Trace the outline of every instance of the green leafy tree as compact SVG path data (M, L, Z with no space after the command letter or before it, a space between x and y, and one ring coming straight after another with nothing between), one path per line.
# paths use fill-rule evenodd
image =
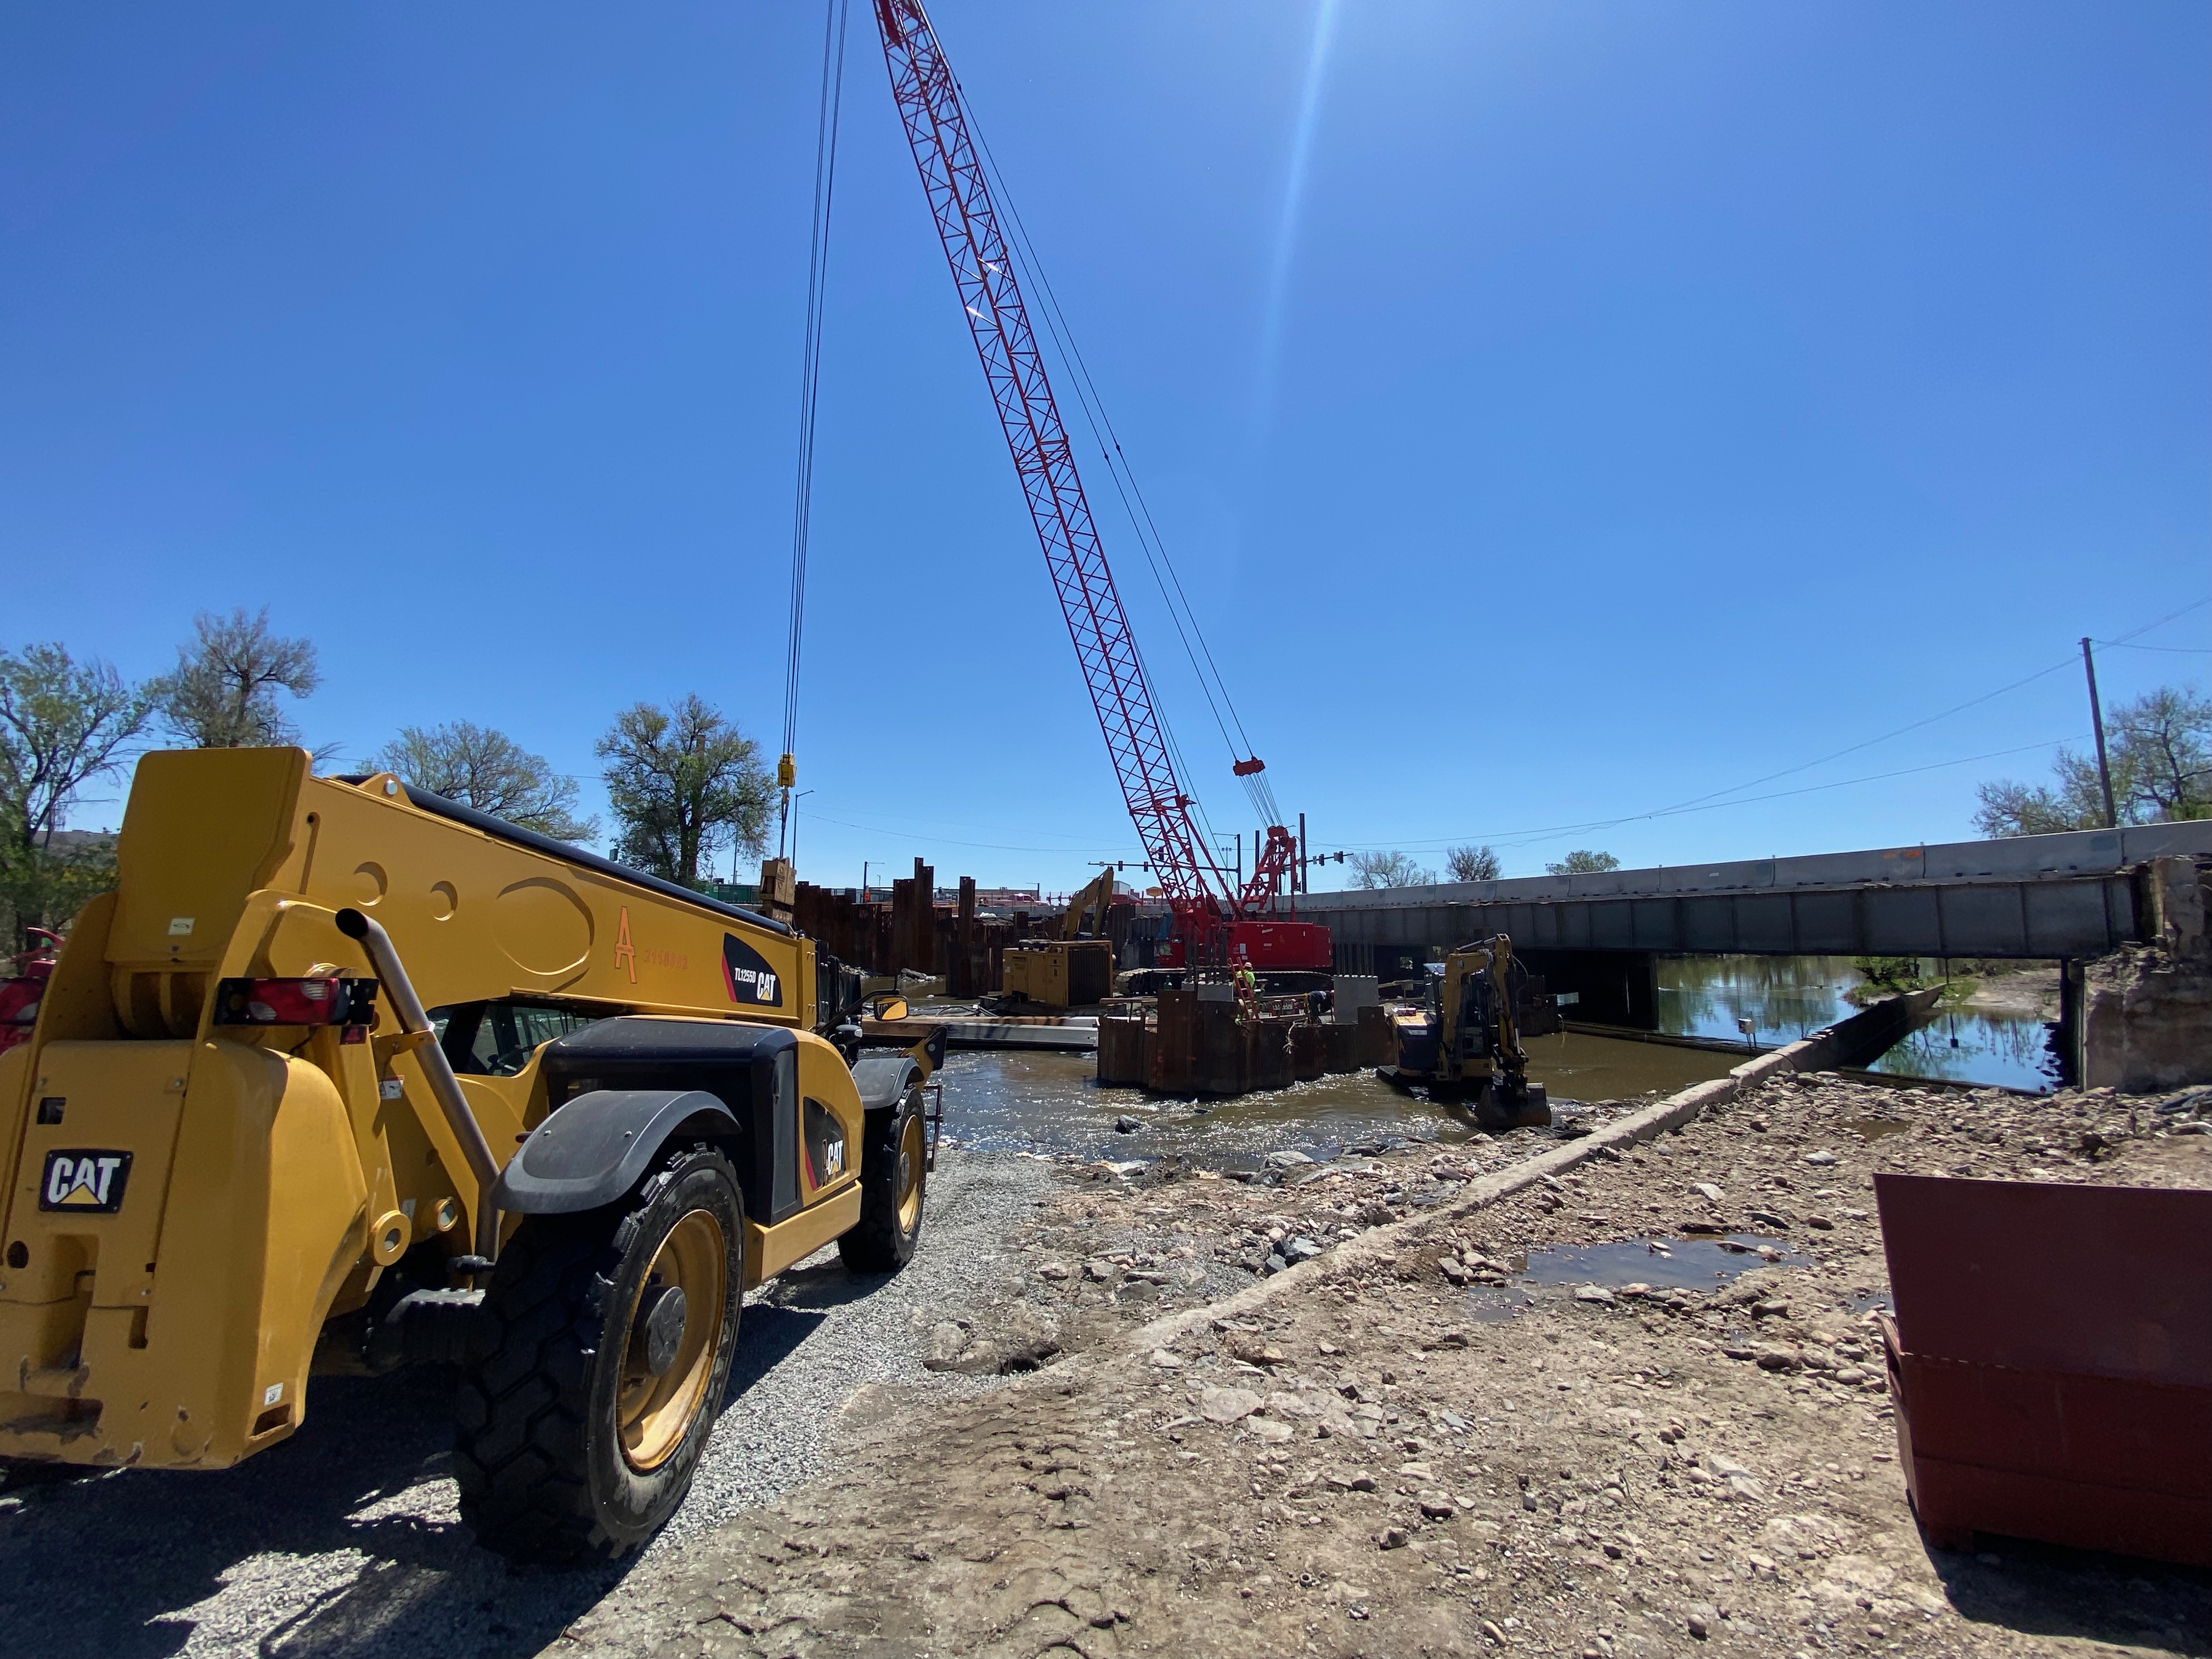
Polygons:
M374 769L395 773L409 783L559 840L580 843L598 837L598 820L574 815L577 789L574 781L555 772L546 759L526 750L503 733L465 720L428 729L403 726L398 737L370 758Z
M1432 884L1436 880L1435 872L1419 865L1410 855L1401 851L1357 853L1352 858L1354 885L1363 889L1390 889Z
M195 641L179 648L177 669L157 684L163 722L185 747L208 748L289 745L299 742L299 732L276 701L279 690L303 699L321 683L315 647L309 640L280 638L270 632L266 607L252 616L240 607L224 618L204 611L195 618Z
M16 653L0 652L0 896L14 949L21 949L28 926L61 927L90 896L112 884L112 851L105 838L65 832L66 816L90 782L118 773L128 750L146 728L154 710L150 690L125 684L112 667L98 660L79 663L59 644L33 645Z
M2115 707L2106 720L2106 738L2115 805L2120 823L2129 824L2212 817L2212 702L2187 690L2167 687ZM1982 834L1996 838L2104 827L2106 821L2103 793L2094 755L2062 747L2054 758L2052 780L2044 784L2003 779L1978 786L1974 823Z
M617 827L614 856L653 874L691 886L700 883L702 866L714 852L726 846L757 854L763 848L775 794L773 775L763 763L759 745L694 693L663 708L642 702L623 711L594 748L605 764L604 777Z
M1448 850L1446 860L1450 879L1461 882L1490 881L1498 878L1502 867L1499 857L1490 846L1460 846Z
M1895 991L1918 988L1920 960L1913 957L1856 957L1851 959L1851 966L1862 975L1869 986Z
M1578 849L1568 853L1561 861L1547 863L1547 869L1553 876L1603 872L1620 868L1620 859L1608 852Z

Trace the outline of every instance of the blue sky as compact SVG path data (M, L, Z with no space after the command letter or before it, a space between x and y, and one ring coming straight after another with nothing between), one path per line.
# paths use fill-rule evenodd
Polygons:
M1515 874L1583 845L1644 865L1966 837L1978 779L2041 772L2052 743L2088 733L2078 672L2063 670L1894 738L1887 735L2212 596L2212 12L2199 5L1339 3L1316 74L1315 6L939 3L933 18L1100 383L1279 797L1323 850L1493 842ZM6 0L0 19L0 645L54 638L141 675L166 667L197 609L255 605L319 646L328 683L301 712L310 737L365 753L404 723L493 724L595 787L591 742L622 705L697 690L776 746L821 9L783 4L58 7ZM855 7L828 303L800 735L803 877L840 885L921 854L950 876L1073 886L1090 860L1136 852L900 132L866 3ZM1224 835L1249 815L1103 475L1090 488L1195 783ZM2105 655L2107 697L2207 674L2212 611L2201 606Z

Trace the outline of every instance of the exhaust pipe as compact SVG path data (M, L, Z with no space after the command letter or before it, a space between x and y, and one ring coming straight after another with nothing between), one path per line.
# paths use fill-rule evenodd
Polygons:
M502 1170L468 1103L385 928L357 909L348 908L337 911L336 924L342 933L360 942L388 997L404 1034L422 1038L413 1049L446 1121L460 1145L478 1185L473 1250L486 1271L496 1257L501 1218L492 1196Z

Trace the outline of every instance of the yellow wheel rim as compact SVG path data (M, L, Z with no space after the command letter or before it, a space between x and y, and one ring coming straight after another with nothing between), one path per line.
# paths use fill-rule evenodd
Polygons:
M707 1210L694 1210L683 1216L665 1237L631 1305L624 1327L623 1368L616 1399L616 1414L624 1459L634 1470L648 1474L673 1455L707 1404L706 1398L724 1340L723 1311L727 1292L727 1243L719 1220ZM679 1289L684 1296L684 1327L673 1361L657 1376L648 1368L639 1316L647 1291L659 1286Z
M911 1234L918 1222L923 1200L926 1159L922 1117L918 1112L908 1117L900 1139L896 1180L898 1226L902 1234Z

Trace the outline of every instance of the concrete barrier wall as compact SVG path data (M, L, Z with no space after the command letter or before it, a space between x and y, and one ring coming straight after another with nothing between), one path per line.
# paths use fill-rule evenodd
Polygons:
M2163 855L2212 858L2212 819L2051 835L1772 859L1388 889L1314 892L1297 896L1297 909L1325 922L1328 909L1483 905L1709 893L1778 891L1923 883L2019 882L2112 875Z
M1408 903L1402 896L1439 890L1326 896L1350 901L1325 908L1301 902L1301 915L1327 925L1339 943L1437 947L1503 932L1525 951L1600 951L1695 954L1894 955L2048 958L2103 955L2140 933L2136 883L2128 872L2111 875L1874 886L1468 903Z

